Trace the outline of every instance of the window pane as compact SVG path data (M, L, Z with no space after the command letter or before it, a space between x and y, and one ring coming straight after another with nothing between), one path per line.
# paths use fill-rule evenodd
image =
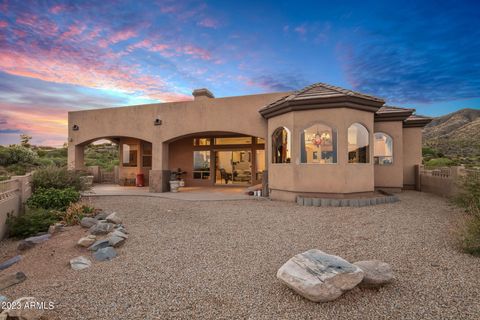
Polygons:
M137 149L137 145L125 144L123 144L122 149L123 149L122 154L122 163L124 167L136 167L137 165L137 155L138 151Z
M348 129L348 163L369 163L369 134L367 129L362 125L358 123L353 123Z
M252 144L252 137L225 137L223 138L215 138L215 145L229 145L248 144Z
M291 136L287 128L281 127L276 129L272 135L272 163L290 163L291 159L290 149L291 143Z
M323 124L316 124L302 131L301 140L301 163L313 163L326 164L337 163L337 135L335 130L328 126Z
M194 158L193 171L193 178L196 179L209 179L210 175L210 151L194 151L193 154Z
M142 159L143 165L143 167L151 167L152 165L152 156L150 155L144 155Z
M257 138L256 137L257 141L256 140L257 144L265 144L265 139L261 138Z
M193 145L196 146L206 146L210 145L211 138L194 138L193 141Z

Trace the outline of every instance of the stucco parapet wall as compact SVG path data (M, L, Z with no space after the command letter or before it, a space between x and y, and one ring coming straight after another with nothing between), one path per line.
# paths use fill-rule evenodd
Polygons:
M397 121L403 121L410 117L415 111L415 109L404 108L389 106L382 106L375 114L374 122Z
M400 201L397 195L386 195L384 196L380 196L369 198L358 198L352 199L338 198L321 198L313 197L297 196L297 204L305 206L330 207L359 207L397 202Z

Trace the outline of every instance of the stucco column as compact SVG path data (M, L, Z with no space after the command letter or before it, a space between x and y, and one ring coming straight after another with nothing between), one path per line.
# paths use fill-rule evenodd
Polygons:
M68 169L71 170L81 170L85 168L84 161L84 146L82 145L69 145L68 148Z
M152 170L150 170L149 179L149 188L150 192L165 192L169 191L169 186L170 172L168 169L168 155L169 147L168 143L159 142L157 143L152 143Z

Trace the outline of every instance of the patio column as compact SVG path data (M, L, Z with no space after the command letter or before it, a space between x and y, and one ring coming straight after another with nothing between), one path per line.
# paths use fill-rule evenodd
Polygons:
M170 172L168 169L168 154L169 148L168 143L152 143L152 168L149 174L149 192L165 192L169 191Z
M84 160L84 146L82 145L69 145L68 148L68 169L71 170L80 170L85 169Z

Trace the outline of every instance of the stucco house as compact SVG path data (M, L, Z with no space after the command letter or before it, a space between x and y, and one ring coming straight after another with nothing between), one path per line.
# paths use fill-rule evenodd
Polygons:
M171 171L185 171L184 179L187 186L252 185L262 183L268 187L269 195L272 199L294 201L297 195L344 195L371 192L378 188L398 190L415 186L415 165L421 164L422 127L430 122L431 118L415 115L415 110L388 106L380 98L322 83L317 83L297 91L217 98L207 89L194 89L192 101L175 102L69 112L69 134L68 163L70 169L84 169L84 146L100 139L108 139L118 142L120 149L119 184L130 184L138 173L144 173L151 192L168 192Z

